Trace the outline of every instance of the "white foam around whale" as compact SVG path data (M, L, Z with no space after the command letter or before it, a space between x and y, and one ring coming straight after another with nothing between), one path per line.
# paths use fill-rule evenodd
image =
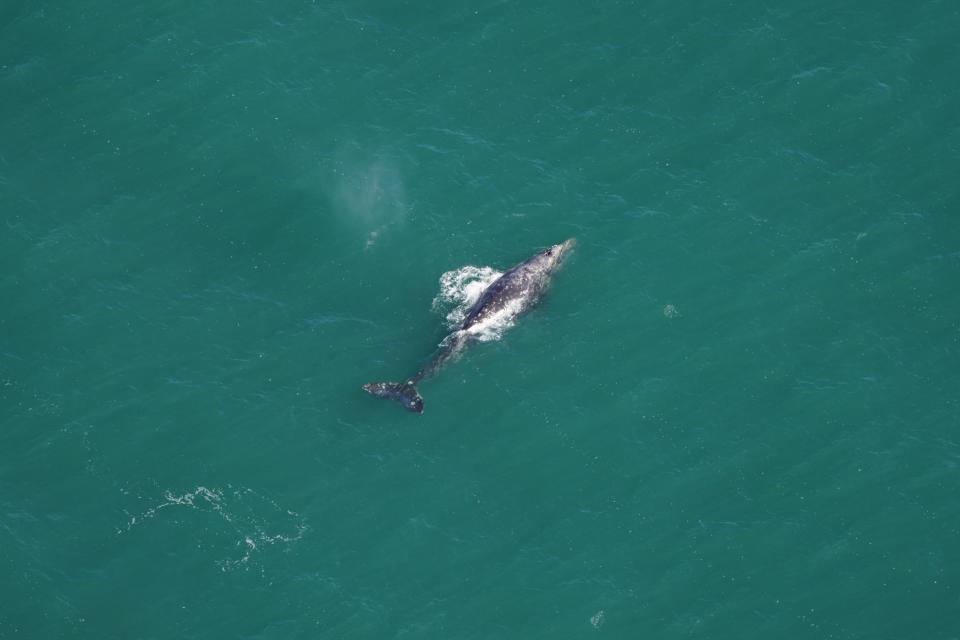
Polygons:
M489 267L479 267L468 265L458 269L446 272L440 278L440 290L433 301L432 307L436 312L444 314L449 328L454 329L465 319L467 313L480 297L486 288L500 277L503 273ZM505 330L511 326L519 310L508 305L503 310L481 323L470 328L470 335L481 341L490 341L499 339Z

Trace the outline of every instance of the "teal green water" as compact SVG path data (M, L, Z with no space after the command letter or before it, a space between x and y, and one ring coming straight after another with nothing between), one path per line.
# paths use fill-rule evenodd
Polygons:
M0 638L959 638L960 618L960 6L946 1L423 3L380 2L161 3L5 1L0 17ZM407 376L423 364L446 330L432 304L441 273L467 265L506 267L572 235L580 245L542 304L497 341L480 345L421 387L427 410L421 418L362 393L361 383Z

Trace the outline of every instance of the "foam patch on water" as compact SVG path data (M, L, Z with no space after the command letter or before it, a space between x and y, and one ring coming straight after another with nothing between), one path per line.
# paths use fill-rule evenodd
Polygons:
M605 622L606 618L604 610L601 609L595 614L590 618L590 622L593 627L599 629Z
M117 529L117 534L123 534L146 522L160 517L168 509L194 511L194 518L188 518L181 515L169 520L179 525L203 523L199 529L197 547L216 549L222 554L226 550L220 547L222 541L233 540L233 553L217 562L223 571L239 568L248 569L254 554L268 546L294 543L301 539L307 529L305 521L295 512L282 508L272 500L248 488L228 486L224 489L198 486L192 490L179 493L170 490L163 492L161 501L135 514L128 513L127 525Z

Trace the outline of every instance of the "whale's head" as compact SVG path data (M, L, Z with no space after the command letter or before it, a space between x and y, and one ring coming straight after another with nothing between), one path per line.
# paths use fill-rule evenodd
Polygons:
M559 268L572 251L576 244L576 241L573 237L564 242L550 247L543 251L538 257L545 267L552 272Z

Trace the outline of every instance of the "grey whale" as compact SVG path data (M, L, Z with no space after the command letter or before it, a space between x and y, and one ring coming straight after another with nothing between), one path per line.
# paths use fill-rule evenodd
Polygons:
M363 385L362 389L375 396L397 400L408 410L419 414L423 413L423 400L416 387L419 382L435 374L447 363L458 356L471 341L476 330L499 314L519 315L533 307L548 288L553 276L575 245L575 239L570 239L560 244L554 245L506 271L486 288L468 312L462 323L440 343L440 347L428 365L404 382L376 382Z

